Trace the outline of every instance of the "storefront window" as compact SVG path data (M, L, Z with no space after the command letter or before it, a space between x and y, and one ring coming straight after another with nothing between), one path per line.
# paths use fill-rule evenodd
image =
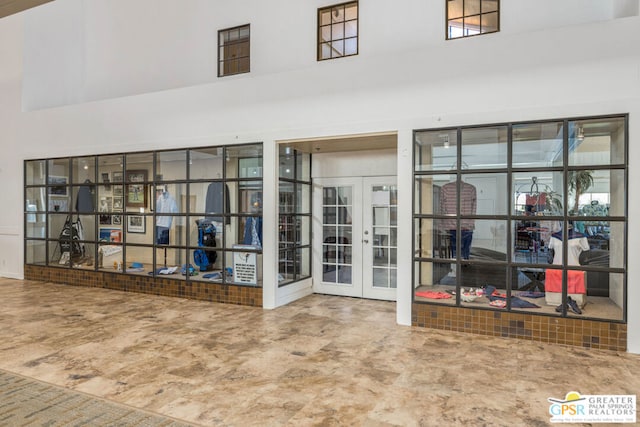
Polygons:
M522 311L551 315L625 321L624 300L626 245L626 116L531 123L515 123L482 127L415 131L414 248L415 252L414 301L489 309Z
M282 286L310 277L311 271L311 178L311 155L282 144L279 148L279 221L278 225L279 245L279 266L278 283Z
M27 264L32 264L159 277L180 280L262 286L262 144L241 145L95 156L25 161L25 259Z

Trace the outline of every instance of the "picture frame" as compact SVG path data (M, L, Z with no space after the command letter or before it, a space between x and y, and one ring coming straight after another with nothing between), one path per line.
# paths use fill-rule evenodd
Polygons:
M132 233L146 234L146 218L141 215L128 215L127 218L127 232Z
M122 235L121 229L115 228L99 228L99 242L122 243L121 233Z
M48 189L48 194L55 196L68 196L68 177L64 176L57 176L49 175L47 181L50 186Z
M102 174L101 172L102 183L103 181L105 191L110 191L111 189L110 180L110 176L109 172L103 172Z
M147 185L145 184L147 179L147 170L128 170L126 173L126 182L125 191L126 207L134 207L143 208L147 206Z
M123 181L123 172L121 171L113 171L111 176L112 178L112 182L115 183L122 183Z
M122 225L122 215L111 215L112 225Z
M116 211L122 211L122 210L124 206L124 202L122 197L114 197L113 200L113 210Z
M48 200L48 212L69 212L69 202L68 197L58 197L51 195Z
M100 202L98 208L99 212L110 212L112 211L113 203L113 198L110 196L102 196L104 197L100 197Z

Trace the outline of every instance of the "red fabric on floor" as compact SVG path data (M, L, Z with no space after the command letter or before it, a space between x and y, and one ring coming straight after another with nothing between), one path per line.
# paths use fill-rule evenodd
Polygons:
M449 294L445 292L427 291L419 291L415 293L416 296L434 299L448 299L453 297Z

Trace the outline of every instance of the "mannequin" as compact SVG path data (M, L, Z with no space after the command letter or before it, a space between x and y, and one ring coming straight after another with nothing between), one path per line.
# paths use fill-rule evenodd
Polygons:
M163 190L158 195L156 202L156 213L169 213L173 214L178 212L177 204L173 196L168 192L166 184ZM158 244L169 245L169 230L172 224L173 218L172 216L156 216L156 240Z
M460 236L457 235L456 218L440 219L440 229L448 231L451 238L451 242L453 257L456 257L456 253L457 241L460 240L460 255L461 259L469 259L473 235L473 231L475 227L475 220L471 219L460 219ZM455 215L457 207L458 193L456 180L442 186L440 193L440 213L447 215ZM461 215L472 215L476 214L477 205L476 188L471 184L461 181L460 184L460 203Z
M579 260L580 253L584 251L588 251L590 247L586 236L575 230L571 223L568 231L567 252L567 266L576 266L580 265ZM545 298L548 304L552 305L561 304L561 299L563 288L563 274L561 269L547 269L545 275ZM584 271L570 270L566 272L567 276L567 295L577 302L578 306L583 307L586 303L586 275ZM561 265L563 262L563 235L561 230L552 234L548 247L554 251L553 264ZM582 312L574 310L578 315Z
M587 238L581 233L577 231L572 227L570 227L568 235L567 252L568 257L567 261L567 265L579 265L579 257L581 252L590 249ZM562 242L563 238L562 231L553 232L549 242L549 248L554 250L553 264L563 264Z

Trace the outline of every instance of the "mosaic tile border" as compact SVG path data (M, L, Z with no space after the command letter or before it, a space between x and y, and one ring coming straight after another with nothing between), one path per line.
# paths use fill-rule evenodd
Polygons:
M80 270L31 265L24 265L24 272L25 279L87 287L95 287L123 291L184 298L214 302L259 307L263 306L263 288L204 282L186 282L182 280L169 279L147 276Z
M532 341L567 345L572 346L626 352L627 346L627 325L618 323L546 316L519 313L451 307L413 303L412 308L412 326L455 331L483 335L521 339Z

